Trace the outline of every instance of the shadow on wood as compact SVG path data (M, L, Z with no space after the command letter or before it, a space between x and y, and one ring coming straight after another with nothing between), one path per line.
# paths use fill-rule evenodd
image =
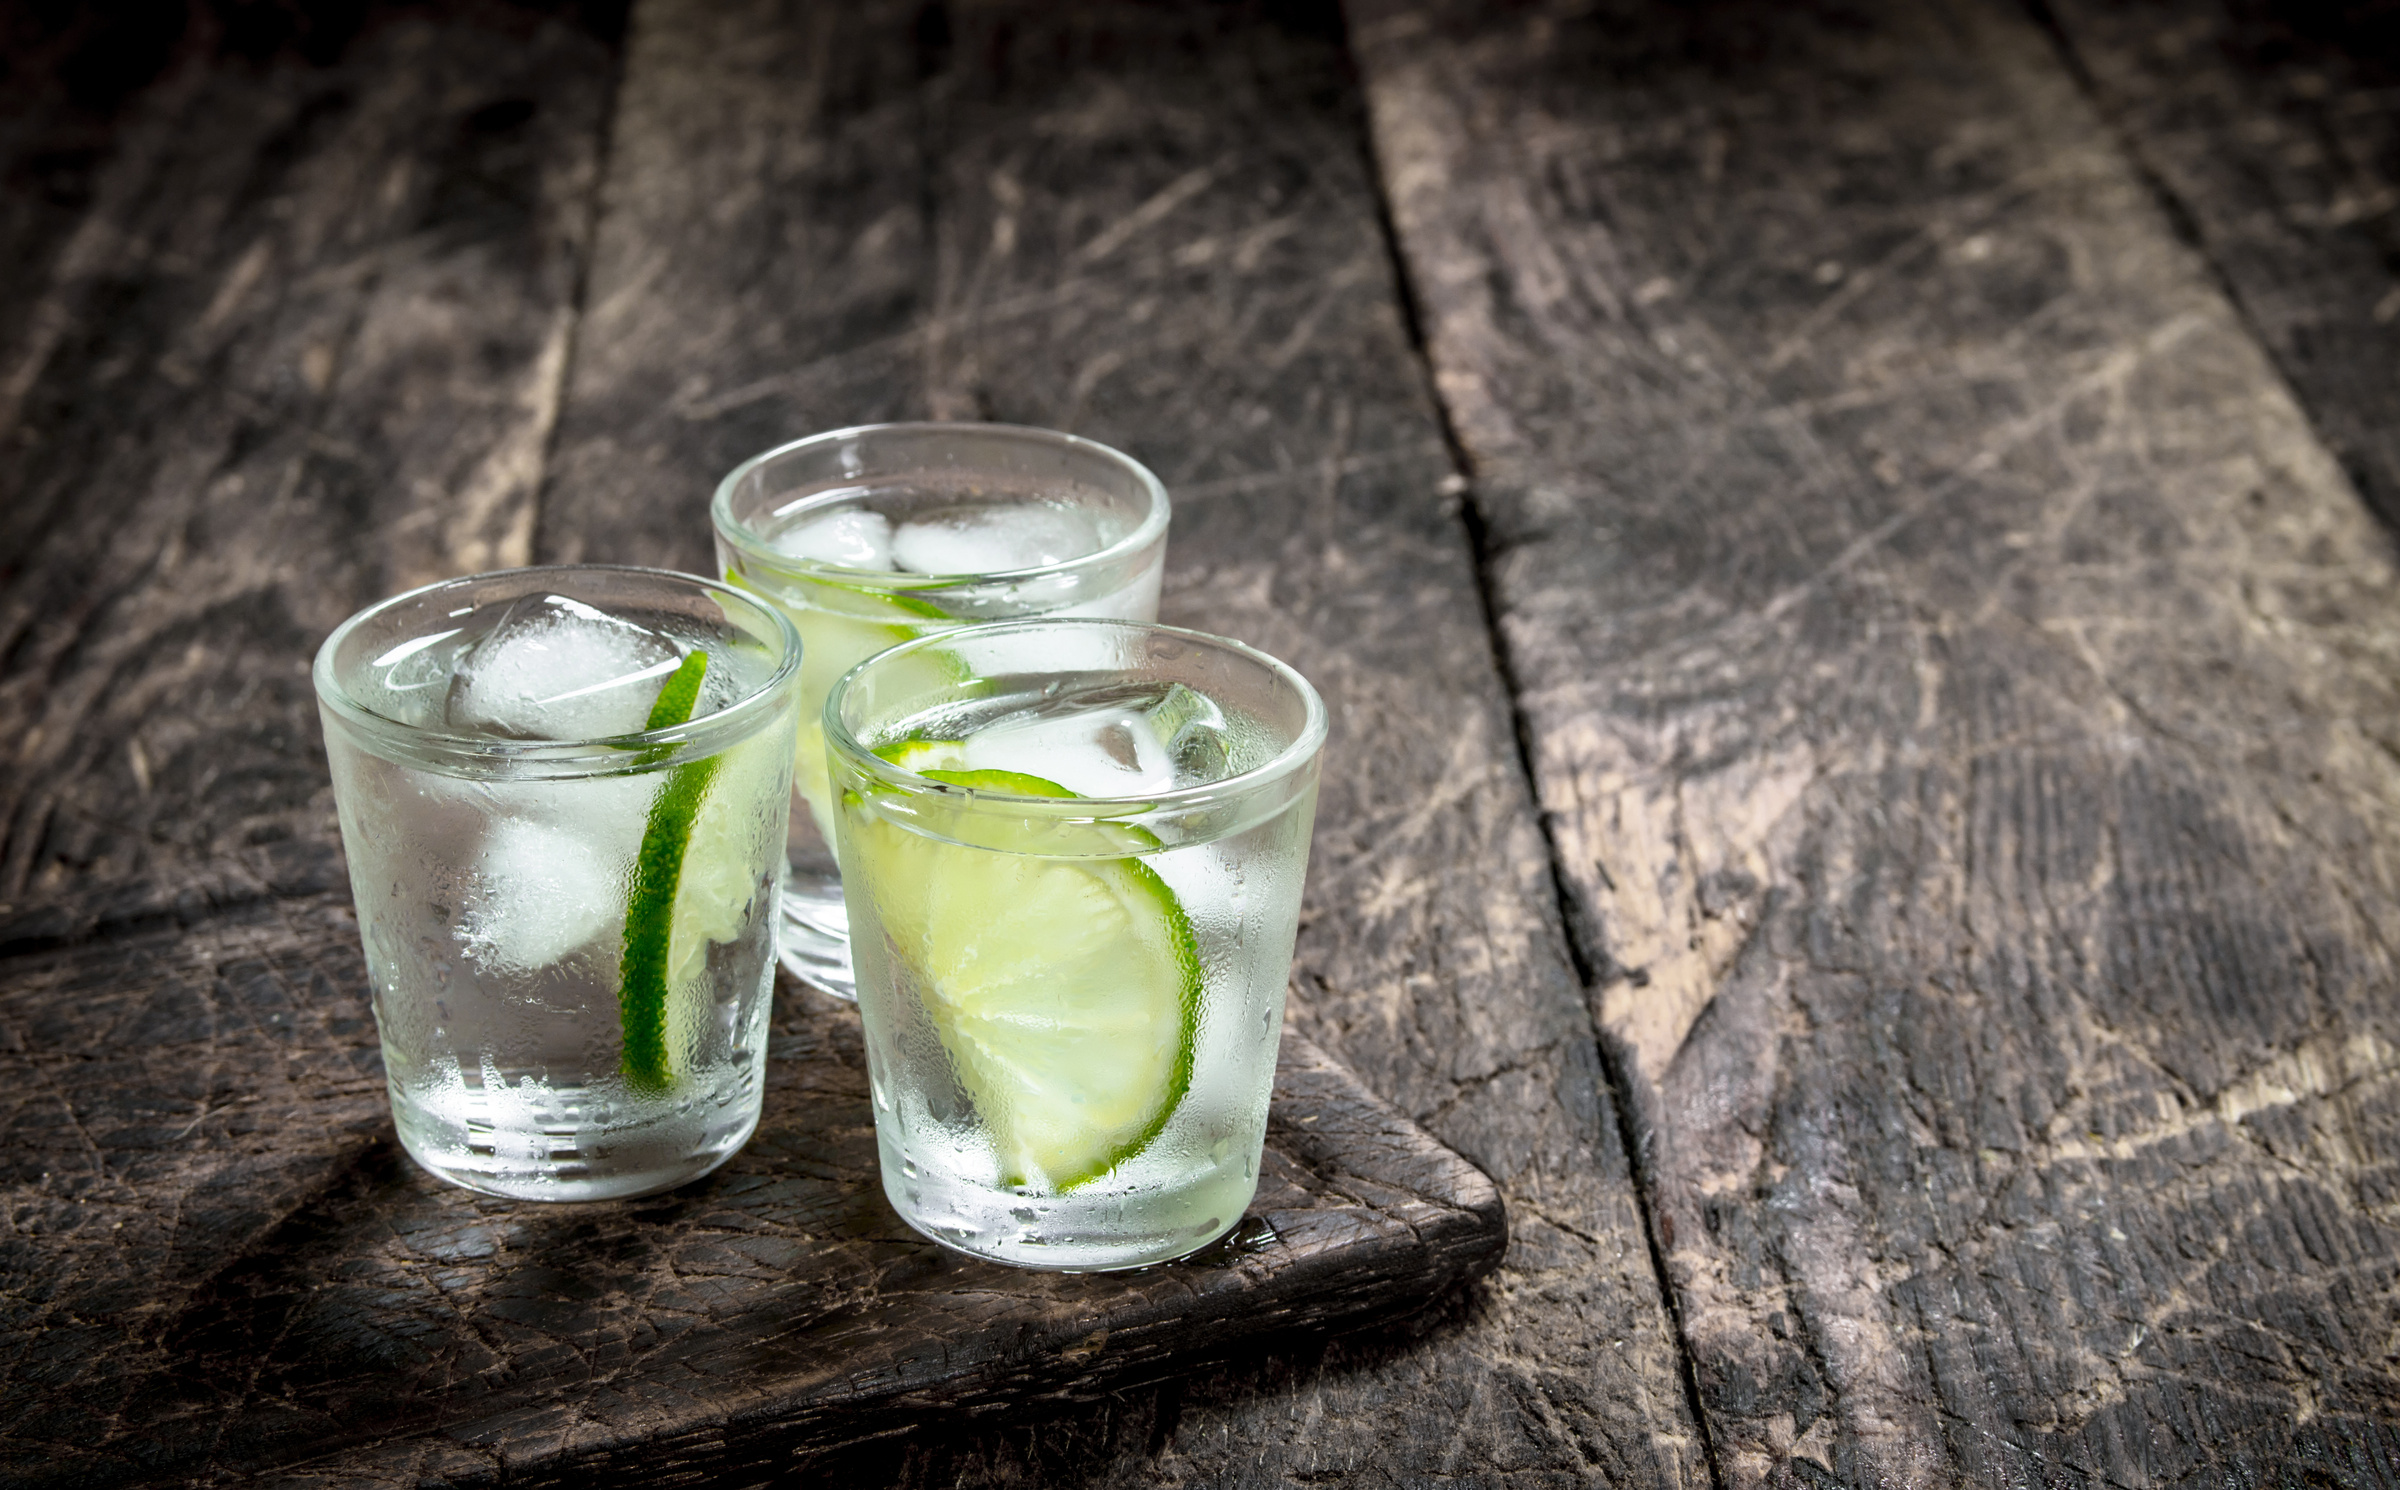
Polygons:
M46 1350L83 1348L63 1332L32 1340L0 1403L11 1425L13 1484L94 1486L291 1472L373 1483L650 1484L673 1472L767 1471L803 1452L887 1434L951 1415L1075 1402L1184 1368L1233 1346L1404 1315L1494 1264L1507 1241L1501 1202L1490 1181L1383 1104L1303 1038L1287 1033L1256 1202L1229 1237L1184 1262L1117 1274L1074 1276L1007 1269L950 1253L908 1230L883 1201L856 1013L786 984L773 1045L766 1115L751 1145L709 1180L643 1202L549 1207L477 1197L418 1172L383 1127L308 1199L189 1296L158 1338L153 1367L104 1392L47 1386ZM10 1259L17 1288L44 1265L38 1244Z

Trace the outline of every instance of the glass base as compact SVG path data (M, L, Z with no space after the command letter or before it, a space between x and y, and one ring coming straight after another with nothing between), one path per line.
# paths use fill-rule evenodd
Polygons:
M664 1121L613 1132L568 1127L497 1135L487 1126L442 1122L398 1090L393 1091L396 1128L404 1150L417 1165L439 1179L484 1194L529 1201L580 1202L635 1199L668 1191L702 1178L722 1166L746 1143L759 1121L757 1082L748 1084L748 1111L739 1121L695 1134L691 1129L713 1104L704 1104L699 1113L673 1114Z
M902 1220L919 1233L956 1251L1009 1266L1069 1273L1116 1271L1150 1266L1178 1259L1218 1241L1240 1222L1256 1193L1257 1161L1204 1166L1186 1175L1181 1184L1112 1195L1032 1195L947 1177L913 1161L879 1121L878 1134L884 1192Z
M813 893L788 880L783 891L778 938L778 961L798 979L834 997L855 1003L856 981L850 954L846 911L836 882L829 899L821 889Z
M993 1232L970 1227L946 1227L902 1213L901 1219L921 1236L968 1256L1020 1269L1074 1274L1129 1271L1180 1260L1228 1235L1243 1217L1238 1210L1229 1221L1213 1218L1205 1225L1179 1235L1114 1245L1062 1243L1024 1227L1008 1232Z

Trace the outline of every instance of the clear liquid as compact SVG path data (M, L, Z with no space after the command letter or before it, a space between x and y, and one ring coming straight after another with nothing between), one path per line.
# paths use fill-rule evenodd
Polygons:
M1226 836L1168 843L1134 857L1159 876L1189 919L1202 976L1189 1088L1150 1142L1100 1177L1060 1190L1010 1180L993 1134L939 1026L941 1001L886 930L871 888L853 883L849 904L885 1190L904 1220L929 1236L970 1253L1010 1264L1070 1271L1117 1269L1168 1260L1201 1247L1236 1225L1255 1192L1314 807L1313 786L1266 819ZM933 714L888 728L889 737L970 738L978 728L1022 729L1028 720L1099 718L1121 702L1045 693L1036 680L1022 695L980 701L969 716ZM1227 709L1232 734L1265 745L1265 730ZM859 795L845 796L845 833L873 810ZM1004 851L950 843L941 852L971 858ZM876 872L871 861L853 852L847 864L854 876Z
M828 582L746 566L740 553L719 545L726 572L786 613L803 643L792 802L785 848L783 958L796 976L843 997L855 996L849 925L834 842L834 820L820 720L827 692L848 669L912 637L979 622L1047 615L1150 621L1156 618L1163 565L1163 543L1115 571L1074 576L1038 575L961 587L919 588L925 581L899 569L860 569L854 583ZM983 508L1023 507L1072 511L1087 523L1094 552L1124 538L1138 519L1110 498L1064 488L912 481L869 484L840 483L786 492L755 529L773 547L792 530L849 513L869 513L895 526Z
M666 996L669 1083L657 1091L627 1082L619 995L625 916L651 805L682 765L566 779L530 779L502 763L467 777L367 752L329 715L325 731L396 1127L408 1153L434 1174L484 1192L549 1201L617 1198L663 1191L713 1170L745 1142L758 1117L771 996L783 810L788 798L789 725L767 728L720 753L701 807L710 842L696 832L683 864L686 880L708 873L715 915L688 942L699 950ZM449 639L404 661L428 712L446 695L445 658L470 656L469 638ZM748 658L711 655L730 697L755 687Z

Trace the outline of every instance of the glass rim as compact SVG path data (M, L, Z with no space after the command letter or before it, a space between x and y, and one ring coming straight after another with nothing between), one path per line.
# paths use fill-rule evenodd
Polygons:
M802 647L796 628L778 608L723 582L679 571L636 565L580 563L524 566L457 576L425 584L366 606L340 623L319 646L310 672L320 704L350 728L373 740L404 748L411 755L458 763L521 760L559 769L587 765L621 769L646 768L712 753L770 723L777 707L797 699L791 685L799 671ZM444 591L518 578L580 574L622 575L694 589L768 621L763 630L778 639L782 651L771 677L718 710L684 724L624 734L561 740L517 739L426 728L377 712L353 697L337 675L336 652L353 633L379 616ZM561 584L556 590L574 598L570 587Z
M822 713L823 734L833 749L883 783L917 794L938 794L960 809L1022 815L1025 808L1051 809L1036 815L1120 819L1134 815L1169 814L1214 806L1272 788L1317 759L1328 736L1329 718L1320 693L1295 668L1270 654L1235 639L1180 626L1097 617L1032 617L946 629L911 639L852 666L828 690ZM1177 638L1233 654L1261 667L1295 691L1304 705L1303 725L1290 744L1256 767L1210 782L1166 791L1123 796L1035 796L935 781L877 756L857 739L841 715L853 682L872 669L945 645L972 644L979 639L1060 628L1111 630Z
M1171 501L1163 481L1143 463L1111 446L1070 433L1038 427L986 421L900 421L849 426L808 435L765 450L744 460L719 481L710 503L711 522L717 535L753 563L771 572L845 587L897 592L940 591L993 582L1012 582L1099 570L1136 554L1163 536L1171 520ZM967 432L1075 450L1122 468L1134 477L1149 501L1141 523L1123 537L1093 552L1050 564L1015 569L932 574L850 568L797 557L772 548L731 510L737 486L755 471L807 448L875 434L922 435Z

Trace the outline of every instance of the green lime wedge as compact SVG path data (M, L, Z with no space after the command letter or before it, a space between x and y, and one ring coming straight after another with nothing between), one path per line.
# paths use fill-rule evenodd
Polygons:
M914 974L929 1018L992 1139L1005 1185L1062 1193L1104 1176L1151 1145L1189 1089L1202 991L1201 965L1191 920L1164 881L1141 858L1048 858L960 846L862 815L851 845L892 949ZM922 774L951 785L1016 795L1074 799L1063 786L1018 772L927 769Z
M645 732L675 727L688 722L697 703L708 667L708 654L702 650L687 654L662 686L643 727Z
M619 991L623 1074L634 1089L655 1092L671 1088L711 1000L706 975L706 948L741 936L758 889L752 870L752 827L745 814L761 794L754 779L761 770L780 770L776 756L752 747L772 741L770 735L670 771L649 810L626 913ZM689 722L708 666L707 653L693 652L663 686L646 728L656 730Z

